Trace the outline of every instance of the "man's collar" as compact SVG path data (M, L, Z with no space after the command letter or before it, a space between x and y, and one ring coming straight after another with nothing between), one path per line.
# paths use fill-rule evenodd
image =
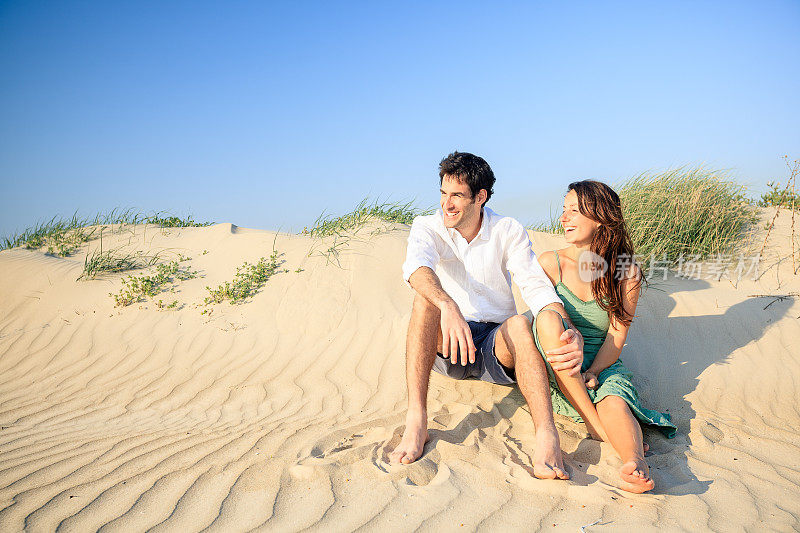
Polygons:
M491 225L490 220L496 214L494 212L484 206L482 210L481 224L478 232L475 238L487 241L490 239L491 233ZM441 209L437 210L438 220L438 224L451 238L451 239L455 240L455 236L458 230L451 228L447 228L444 224L443 217L443 213Z
M491 232L491 228L489 220L494 214L492 211L484 206L482 209L482 219L480 228L476 238L488 241L490 237Z

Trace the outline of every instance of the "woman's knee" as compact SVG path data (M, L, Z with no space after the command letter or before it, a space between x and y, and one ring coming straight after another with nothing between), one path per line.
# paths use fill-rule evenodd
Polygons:
M554 336L557 338L565 331L563 321L563 317L557 312L553 310L544 310L537 315L536 322L536 330L539 336Z
M609 395L604 398L597 403L598 408L620 410L628 410L629 408L627 403L622 397L614 395Z

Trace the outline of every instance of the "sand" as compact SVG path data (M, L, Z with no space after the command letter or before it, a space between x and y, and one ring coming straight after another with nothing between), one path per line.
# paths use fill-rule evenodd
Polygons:
M645 429L655 492L637 496L615 488L620 462L609 445L589 440L584 426L557 418L571 481L543 481L532 478L533 424L517 388L433 376L429 401L431 439L422 458L411 466L388 465L387 456L402 435L405 408L404 341L413 293L400 278L408 226L372 225L345 241L246 229L229 224L169 230L141 226L106 229L102 245L162 254L163 258L185 254L200 277L175 283L175 292L157 297L180 302L178 310L159 310L152 299L119 309L108 293L120 291L122 274L78 281L86 251L62 259L23 249L0 251L0 531L69 531L157 531L434 530L529 531L539 529L586 531L716 530L791 530L800 528L800 411L797 398L800 373L800 299L751 298L752 294L800 293L800 276L792 276L787 216L772 234L761 280L655 280L644 294L622 358L633 371L645 405L671 413L680 430L674 440ZM275 247L289 272L278 273L246 304L215 304L210 316L201 314L206 288L232 279L237 266L270 254ZM536 252L561 246L560 237L532 233Z

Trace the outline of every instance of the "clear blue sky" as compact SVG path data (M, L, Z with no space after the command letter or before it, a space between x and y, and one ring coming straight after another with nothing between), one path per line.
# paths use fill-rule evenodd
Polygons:
M251 227L300 231L323 211L344 213L365 196L416 200L426 206L438 202L437 163L454 149L483 155L499 178L490 207L528 223L545 217L550 206L559 206L566 183L576 178L598 178L612 183L643 171L696 163L730 170L733 176L763 192L766 180L786 177L780 154L800 155L800 2L351 2L104 2L0 0L0 235L10 234L55 214L91 214L117 207L162 210Z

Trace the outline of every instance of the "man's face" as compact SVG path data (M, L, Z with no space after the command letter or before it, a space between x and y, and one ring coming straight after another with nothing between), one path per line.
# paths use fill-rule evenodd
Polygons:
M481 205L485 199L486 193L483 189L473 198L468 185L448 175L444 175L440 189L441 195L440 203L443 213L444 226L458 230L462 233L476 231L480 224Z

